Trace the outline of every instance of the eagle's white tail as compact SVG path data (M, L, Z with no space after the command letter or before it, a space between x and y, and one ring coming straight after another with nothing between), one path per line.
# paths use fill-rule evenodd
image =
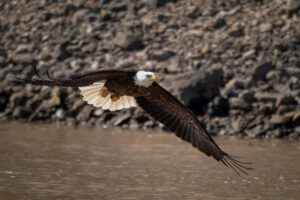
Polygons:
M130 96L121 96L119 97L112 93L108 91L103 82L95 82L95 83L89 86L81 87L78 88L82 91L79 93L83 96L83 100L87 102L87 103L99 108L100 107L104 110L108 110L112 111L119 110L124 108L135 107L137 106L136 102L134 98Z

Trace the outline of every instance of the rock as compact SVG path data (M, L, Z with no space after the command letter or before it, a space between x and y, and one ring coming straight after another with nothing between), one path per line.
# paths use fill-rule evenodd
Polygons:
M174 93L178 95L183 102L187 105L195 112L202 112L202 108L198 105L203 105L220 93L219 92L219 88L225 83L223 83L223 70L219 68L211 68L206 70L204 69L192 74L187 74L182 77L181 76L181 80L177 79L174 83L175 91Z
M6 58L2 56L0 56L0 67L2 67L6 65L7 63Z
M107 112L109 113L105 113L103 120L103 122L107 124L107 123L111 123L113 119L116 115L116 113L114 112Z
M292 117L293 124L295 127L298 126L300 127L300 111L297 111L293 113L293 119Z
M277 110L276 113L279 114L283 114L294 111L297 109L296 105L279 105L281 106L276 106Z
M97 47L97 43L89 43L89 44L82 46L82 49L81 47L82 52L87 53L92 53L96 51Z
M296 127L292 133L288 135L289 139L293 139L294 140L299 141L300 137L300 127Z
M4 110L8 107L9 99L9 94L6 92L0 92L0 113L6 111Z
M165 61L172 57L173 56L177 54L175 52L171 50L166 49L164 50L155 50L151 53L148 54L148 59L157 61L162 62L160 61Z
M289 114L281 115L276 114L272 115L272 116L270 120L270 123L276 125L286 125L286 124L291 122L293 116Z
M286 6L286 10L287 12L290 16L299 12L300 10L300 2L297 0L288 0Z
M271 23L263 23L265 24L261 24L259 27L260 32L267 32L271 31L273 27Z
M222 90L222 95L225 96L230 97L235 96L236 98L237 94L237 91L243 89L245 89L247 87L247 83L243 80L239 78L234 78L232 79L226 83L225 87Z
M171 63L166 65L168 66L165 67L167 71L168 72L172 73L179 72L183 70L188 66L188 62L184 57L180 56L177 56L169 62Z
M55 117L60 120L64 119L65 117L65 111L64 110L60 108L61 109L58 109L55 113Z
M76 120L80 122L82 121L86 121L90 118L90 114L92 109L92 107L88 105L84 106L76 117Z
M127 9L127 2L125 1L112 1L110 5L110 10L113 12L117 12L126 11Z
M219 18L214 22L213 27L215 29L219 29L226 25L226 19L224 18Z
M69 44L68 42L63 42L63 43L55 47L54 52L53 50L52 55L56 60L60 61L63 61L68 58L72 55L70 51L67 48Z
M238 78L233 78L235 79L231 79L226 85L225 88L230 89L245 89L247 84L248 83L244 82L246 81Z
M131 59L133 58L127 58L129 59L124 59L117 62L116 65L118 67L123 69L136 67L137 65L134 60Z
M256 82L257 81L265 80L267 73L275 68L273 64L271 63L273 62L261 62L263 63L254 68L254 71L252 76L252 80Z
M103 114L103 110L101 109L95 109L93 112L93 114L94 116L99 117Z
M284 95L282 96L277 99L276 106L285 105L297 105L298 103L293 96L288 95Z
M32 65L36 65L37 63L37 61L32 54L28 53L23 53L19 54L14 54L12 57L13 62L17 63L18 64Z
M80 98L73 96L67 94L70 99L74 99L74 101L70 102L70 110L72 111L74 111L70 113L73 113L74 112L74 117L78 112L78 111L82 109L86 104L86 102L85 102Z
M256 53L256 50L254 49L252 49L246 52L242 55L243 59L246 59L254 57Z
M244 100L239 98L233 97L234 98L230 98L229 101L229 105L230 109L245 110L249 110L251 109L251 105L250 104L245 102Z
M186 16L193 19L198 19L196 18L202 16L202 11L200 7L201 6L195 5L197 6L190 6L188 9L188 10L186 14Z
M76 5L69 3L65 5L64 10L64 14L66 15L70 15L76 12L78 8Z
M140 50L140 49L144 48L144 45L143 40L141 35L131 34L122 33L118 33L114 40L115 45L121 48L126 51Z
M257 138L261 137L264 133L263 127L262 125L258 125L253 128L247 131L248 132L247 134L249 138Z
M241 24L237 23L233 25L229 30L228 34L233 37L241 37L245 35L243 26Z
M213 17L217 15L218 14L218 10L215 8L213 7L215 6L210 6L206 9L204 9L202 15L208 17Z
M275 114L274 116L273 114L270 120L270 123L275 124L283 124L287 122L286 118L285 118L281 115L279 115Z
M112 19L112 16L110 12L105 10L101 10L100 14L102 22L103 21L108 21Z
M131 116L130 114L126 114L124 115L123 115L117 118L113 124L115 125L113 126L122 126L126 124L128 124L129 120L130 122Z
M256 99L253 92L249 91L245 90L247 91L244 91L239 94L239 98L246 102L247 103L251 104L256 101Z
M28 98L24 93L24 91L18 91L20 92L16 92L11 95L9 99L9 105L10 111L11 111L19 106L24 105L25 105L26 102Z
M229 104L228 99L227 99L223 97L216 97L213 102L210 106L208 113L211 116L227 116L228 114L229 108Z
M149 122L149 117L143 114L138 115L135 119L135 121L139 124L143 124L147 122L148 120Z
M231 124L232 127L234 132L237 133L243 132L247 127L248 123L247 125L247 120L243 119L245 118L239 117L237 119L233 120L233 122Z
M168 3L173 3L179 1L177 0L153 0L155 1L157 6L159 7L164 6ZM149 1L154 1L152 0L146 0Z
M32 112L27 108L19 106L15 108L13 112L12 117L15 119L28 119Z
M30 53L33 52L34 48L35 47L31 44L21 44L19 45L18 45L15 51L16 54Z
M276 82L280 82L285 76L284 74L277 70L273 70L269 72L268 72L266 76L266 80L269 81L271 81L275 83Z
M0 56L7 57L7 52L5 48L0 47Z
M279 94L270 93L256 92L255 95L255 99L256 97L257 101L261 102L266 103L270 102L275 104L275 103L280 96Z
M142 0L138 1L136 6L139 8L146 8L148 10L153 10L157 8L157 1L155 0Z
M58 107L61 103L61 101L58 93L53 92L51 97L48 99L43 101L39 108L39 109L44 110L48 110L53 107Z

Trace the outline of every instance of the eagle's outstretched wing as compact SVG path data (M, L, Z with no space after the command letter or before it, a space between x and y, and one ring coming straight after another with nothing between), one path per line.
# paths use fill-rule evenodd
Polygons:
M129 75L129 73L134 73L134 71L129 70L109 69L111 70L106 69L100 70L101 71L82 73L83 74L77 74L65 79L61 79L55 78L52 76L48 70L45 76L41 75L36 68L35 66L33 69L35 74L37 77L37 79L28 76L22 77L24 78L17 77L15 81L15 82L20 83L28 83L34 85L56 86L67 87L80 87L92 85L93 83L107 80L108 78L117 79L124 78L124 77Z
M211 156L218 161L220 161L225 165L235 170L238 174L241 172L247 174L246 170L252 169L246 165L251 163L242 162L237 160L236 157L230 155L224 152L214 141L207 132L200 122L192 112L182 104L171 94L155 82L151 86L146 89L147 91L144 96L136 97L137 104L141 107L152 117L163 124L171 131L175 133L178 137L190 143L208 156Z

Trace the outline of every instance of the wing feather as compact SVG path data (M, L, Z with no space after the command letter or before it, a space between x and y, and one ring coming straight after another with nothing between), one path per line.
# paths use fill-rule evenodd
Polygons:
M131 74L136 72L134 71L113 69L111 70L105 69L98 71L84 73L78 74L73 75L68 78L62 79L53 78L48 69L45 76L42 76L40 72L38 71L36 67L35 68L34 66L33 71L38 78L38 79L33 78L28 76L22 77L24 78L16 77L16 78L15 82L24 84L28 83L34 85L56 86L67 87L77 87L88 86L96 82L108 80L106 79L111 78L117 79L127 77Z
M194 114L187 108L182 104L172 95L167 91L156 83L153 83L150 87L146 88L145 94L142 96L136 97L137 104L145 110L149 115L163 124L171 131L175 133L178 137L190 143L208 156L211 156L218 161L222 162L226 166L231 168L239 174L242 173L247 174L246 170L250 170L253 169L247 166L247 165L252 163L242 162L237 160L237 159L223 151L215 142L208 133L204 127Z

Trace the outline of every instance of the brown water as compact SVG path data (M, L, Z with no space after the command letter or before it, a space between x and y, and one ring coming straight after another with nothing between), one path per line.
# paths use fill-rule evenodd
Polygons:
M251 171L249 176L239 176L219 163L199 152L190 145L179 140L174 135L153 131L130 130L90 128L85 127L77 128L60 128L49 125L31 125L15 123L1 123L0 128L0 200L21 199L128 199L231 199L235 200L244 199L290 199L300 200L300 142L245 140L215 138L221 147L233 154L237 154L253 162L254 171Z

